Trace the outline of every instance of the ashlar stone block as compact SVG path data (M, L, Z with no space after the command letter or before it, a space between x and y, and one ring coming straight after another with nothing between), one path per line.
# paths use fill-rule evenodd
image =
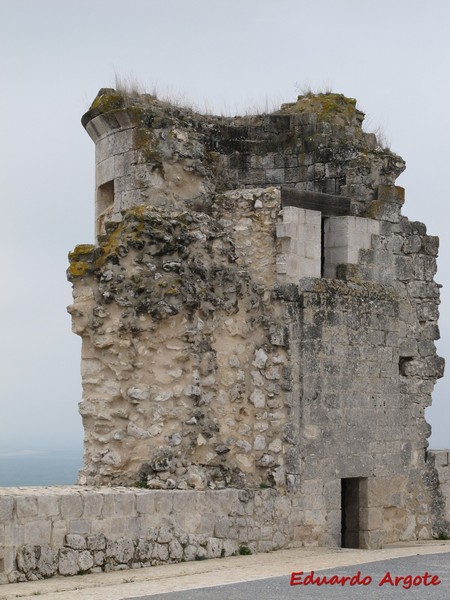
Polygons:
M83 518L90 519L101 516L103 501L103 494L96 492L90 492L83 495L83 502L84 506L83 511Z
M361 529L366 530L377 530L382 529L384 525L383 518L383 510L379 508L362 508L360 511L360 525Z
M9 521L12 519L14 507L14 498L9 496L0 496L0 522L4 522Z
M17 516L20 518L36 517L38 514L38 510L37 497L32 495L27 496L18 496L16 499L16 506Z
M136 514L136 500L135 493L131 491L124 493L117 493L114 500L115 504L115 514L126 517L131 516Z
M54 495L41 495L37 497L38 511L39 516L50 516L54 517L59 515L59 501L58 496Z
M51 535L52 525L50 520L44 519L30 521L24 524L24 535L25 543L29 544L50 545L51 541Z
M62 518L78 518L82 516L83 510L83 505L82 498L80 494L68 494L66 495L62 495L60 500L61 514Z
M67 534L65 538L65 543L66 547L71 548L75 550L86 550L86 540L84 536L76 534Z
M156 508L154 495L150 492L136 492L136 509L138 514L151 514L155 512Z

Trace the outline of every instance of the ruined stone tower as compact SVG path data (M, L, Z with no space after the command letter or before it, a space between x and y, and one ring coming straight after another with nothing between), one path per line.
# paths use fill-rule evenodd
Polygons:
M431 498L424 482L428 428L424 416L436 379L443 375L443 360L436 355L439 285L434 282L439 239L428 235L425 226L401 215L405 191L394 183L405 166L402 158L379 146L375 135L362 132L363 113L356 109L355 101L336 94L307 95L271 114L235 118L209 117L164 103L149 95L130 95L102 88L82 121L96 148L96 245L78 245L70 255L69 277L74 289L73 330L82 337L83 398L79 406L85 430L85 455L80 484L140 485L166 490L212 490L236 488L270 501L284 497L287 543L314 543L376 548L382 543L432 537Z

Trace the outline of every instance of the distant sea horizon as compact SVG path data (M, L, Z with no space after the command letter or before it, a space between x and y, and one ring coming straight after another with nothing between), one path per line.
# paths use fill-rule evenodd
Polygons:
M0 487L44 486L65 485L72 485L76 483L78 472L82 465L83 452L81 448L44 448L40 449L26 448L0 448Z

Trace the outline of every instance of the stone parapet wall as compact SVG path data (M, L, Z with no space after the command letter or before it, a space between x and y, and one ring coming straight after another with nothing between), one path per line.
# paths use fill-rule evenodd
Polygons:
M270 489L250 491L232 489L217 491L165 491L122 488L97 488L72 486L43 488L0 488L0 583L40 579L58 575L63 576L142 567L173 562L228 556L241 552L262 552L288 547L294 540L296 522L292 510L293 498L282 496Z
M243 553L266 552L288 547L316 545L340 546L340 491L339 478L324 484L318 479L305 481L303 494L280 495L274 489L248 490L231 489L210 491L148 490L134 488L77 486L38 488L0 488L0 584L62 576L140 568L162 564L222 557ZM371 506L361 512L361 547L379 547L390 540L389 535L384 539L380 532L402 521L399 499L403 482L398 478L369 478L362 494L372 497ZM437 488L440 500L450 504L448 485L450 465L444 464L448 450L429 452L443 482ZM409 540L417 539L413 529L405 527L398 539ZM447 533L443 519L439 528L432 533L435 537ZM386 504L390 505L390 521L386 514ZM418 538L429 539L429 534Z

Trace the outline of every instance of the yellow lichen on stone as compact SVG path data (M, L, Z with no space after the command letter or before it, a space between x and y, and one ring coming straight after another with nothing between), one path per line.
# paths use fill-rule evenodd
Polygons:
M92 253L94 251L95 247L94 245L90 244L79 244L81 245L77 245L73 251L69 252L69 258L70 262L75 261L79 258L77 257L85 256Z
M71 263L68 269L68 273L73 277L80 277L84 275L89 269L90 266L89 263L81 261L77 261Z
M373 200L369 205L367 208L366 212L366 216L369 218L374 219L380 218L380 216L385 204L383 201L379 200Z
M84 275L90 268L90 264L89 259L92 254L96 248L96 246L89 244L80 244L82 245L77 245L73 251L69 252L68 258L69 258L70 265L67 272L69 276L74 277L80 277Z

